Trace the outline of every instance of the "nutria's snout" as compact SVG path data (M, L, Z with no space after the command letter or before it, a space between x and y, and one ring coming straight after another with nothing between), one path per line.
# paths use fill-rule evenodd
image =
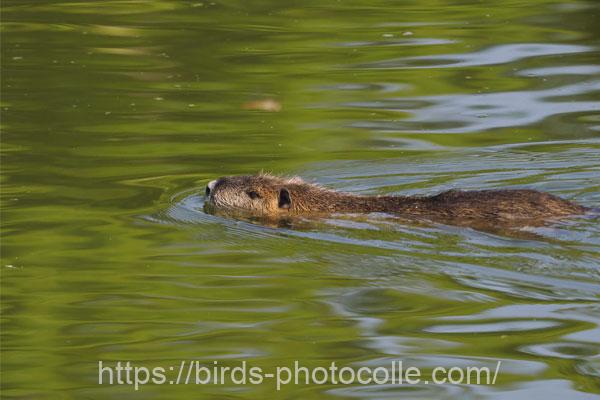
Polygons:
M211 180L207 185L205 189L205 196L207 199L209 198L211 193L214 189L217 183L217 180Z

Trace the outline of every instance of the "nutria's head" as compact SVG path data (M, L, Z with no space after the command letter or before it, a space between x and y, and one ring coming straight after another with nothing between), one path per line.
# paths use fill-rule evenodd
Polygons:
M293 198L291 192L291 186L296 188L300 185L311 186L305 183L299 178L283 178L264 174L252 176L237 176L223 177L209 182L205 190L206 205L209 210L241 211L260 216L275 216L289 213L292 208Z

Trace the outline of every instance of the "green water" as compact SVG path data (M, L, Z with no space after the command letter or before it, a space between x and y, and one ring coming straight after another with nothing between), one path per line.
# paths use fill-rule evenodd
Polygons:
M274 228L203 214L201 195L207 182L219 176L266 171L298 175L337 189L370 194L425 194L451 188L527 187L541 189L597 208L600 204L600 4L594 0L342 2L128 0L100 1L3 0L2 8L2 294L1 391L6 399L114 399L207 398L385 399L390 398L581 399L600 398L600 231L598 219L577 218L534 231L538 238L506 237L456 227L394 223L375 217L356 220L332 218L301 228ZM243 361L268 369L300 362L306 366L386 366L394 359L430 372L435 366L501 366L496 385L289 385L276 394L275 385L146 385L136 391L129 385L98 385L98 361L112 363L120 360L151 368L177 366L183 359L234 367ZM278 112L247 109L249 102L272 98L282 105Z

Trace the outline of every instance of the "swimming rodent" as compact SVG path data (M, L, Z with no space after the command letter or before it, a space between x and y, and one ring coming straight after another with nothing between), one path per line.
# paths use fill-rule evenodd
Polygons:
M542 221L573 215L583 214L590 209L545 192L527 189L498 189L470 191L451 190L430 196L370 196L339 192L306 182L297 177L287 178L264 174L255 175L222 177L209 183L205 192L206 200L205 205L209 211L240 212L263 218L278 218L296 216L325 215L339 213L386 213L408 218L460 225L474 226L479 225L493 226L497 224L515 224L539 226Z

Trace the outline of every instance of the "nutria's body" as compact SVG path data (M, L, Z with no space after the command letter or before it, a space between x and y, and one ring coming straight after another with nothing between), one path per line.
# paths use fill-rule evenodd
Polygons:
M341 213L370 213L374 212L389 213L409 218L417 218L459 225L518 223L528 223L585 213L587 208L547 193L527 189L464 191L452 190L432 196L365 196L338 192L305 182L298 178L284 178L261 174L254 176L242 176L224 177L209 183L206 189L206 204L210 209L244 212L260 217L277 218L298 215L307 215Z

